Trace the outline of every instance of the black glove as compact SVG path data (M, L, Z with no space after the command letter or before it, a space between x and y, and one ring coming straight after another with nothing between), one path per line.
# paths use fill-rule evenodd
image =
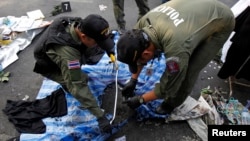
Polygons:
M109 48L111 49L106 50L107 56L108 54L109 58L112 53L115 57L115 49L113 48Z
M122 96L124 96L127 100L127 98L132 97L135 95L134 92L137 82L137 80L132 78L131 78L129 82L126 84L125 85L123 88L121 92L122 92Z
M135 96L130 98L129 98L125 101L121 103L126 104L132 109L135 109L139 107L140 105L144 103L143 97L141 96Z
M109 55L113 54L115 57L115 41L113 45L114 46L108 46L104 48L102 47L106 52L109 57L111 56ZM111 39L114 40L115 34L114 35L113 31L111 31L108 36L110 37L107 37Z
M110 133L112 132L112 127L109 120L105 117L105 114L104 116L100 118L97 120L99 124L99 129L100 127L101 132Z
M163 101L161 105L156 108L156 113L164 115L167 114L171 114L171 113L175 108L168 104L167 102Z

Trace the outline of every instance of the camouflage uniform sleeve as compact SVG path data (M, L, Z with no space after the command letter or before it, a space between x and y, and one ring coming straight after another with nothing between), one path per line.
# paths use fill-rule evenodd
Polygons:
M175 56L169 57L166 60L166 69L160 79L160 83L157 83L154 90L157 97L161 98L168 99L168 97L175 97L176 92L178 91L183 81L184 81L188 66L189 56L188 54L183 52Z
M94 96L91 92L88 85L88 78L87 74L86 74L81 71L81 67L80 60L81 56L80 52L73 48L66 46L62 46L64 47L60 47L54 48L55 52L54 53L56 54L51 53L50 56L59 67L60 67L62 76L65 84L70 93L80 102L82 107L88 109L95 115L100 118L103 114L103 113L99 107L97 101Z

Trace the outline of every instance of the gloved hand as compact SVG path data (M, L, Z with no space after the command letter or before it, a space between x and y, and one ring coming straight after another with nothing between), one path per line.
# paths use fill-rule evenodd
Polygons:
M132 97L127 99L127 100L121 103L126 104L132 109L135 109L139 107L140 105L144 103L144 100L142 96L137 95L137 96Z
M99 127L101 131L101 132L110 133L112 132L112 127L109 120L105 117L105 114L104 116L100 118L97 120L99 125Z
M171 113L175 108L168 104L167 102L163 101L161 105L156 108L156 113L164 115L168 114L172 114Z
M127 98L132 97L135 95L134 92L137 82L137 80L132 78L131 78L129 82L126 84L125 85L123 88L121 92L122 92L122 96L124 96L127 100Z
M109 55L113 54L115 57L115 46L114 48L115 44L114 42L113 46L108 46L104 48L103 48L106 52L109 57L111 56ZM108 36L109 36L110 39L114 40L115 34L111 31Z
M111 49L106 49L106 52L109 57L110 57L111 54L115 56L115 49L113 48L109 48Z

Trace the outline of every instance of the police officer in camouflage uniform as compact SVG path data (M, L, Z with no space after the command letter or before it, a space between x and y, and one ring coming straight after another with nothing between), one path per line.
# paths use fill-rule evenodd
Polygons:
M126 28L126 21L124 19L125 14L124 11L124 0L113 0L113 9L115 18L118 25L118 30L121 34L125 32ZM139 11L138 19L136 20L138 20L150 10L149 6L148 5L148 0L135 0L136 3Z
M164 99L161 105L155 110L158 114L170 114L173 110L176 107L183 103L192 90L199 73L216 55L223 46L226 41L233 30L235 25L235 18L229 7L217 0L172 0L156 7L150 11L137 22L135 29L127 31L126 33L121 36L117 44L118 60L128 64L129 68L132 73L131 80L123 87L122 94L126 97L130 97L125 103L132 108L136 108L142 104L155 99ZM166 58L166 69L161 77L160 82L156 84L154 90L148 92L142 95L133 96L139 74L146 63L156 56L157 52L163 53Z
M88 76L81 71L81 65L86 63L89 64L93 64L97 63L105 52L102 50L105 50L109 55L114 53L114 41L110 38L109 33L109 25L107 21L99 15L92 14L83 19L76 17L60 17L54 20L47 28L39 38L36 42L36 47L34 51L34 56L36 60L34 71L41 74L46 77L61 84L64 89L69 92L80 102L82 107L89 110L93 114L97 117L101 131L110 131L111 127L109 120L105 116L103 110L99 106L94 96L91 92L88 86Z

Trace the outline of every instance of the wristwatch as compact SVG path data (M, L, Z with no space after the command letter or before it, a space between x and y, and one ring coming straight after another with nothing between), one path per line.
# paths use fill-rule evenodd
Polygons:
M142 96L140 96L139 99L139 103L142 104L144 103L144 100Z

